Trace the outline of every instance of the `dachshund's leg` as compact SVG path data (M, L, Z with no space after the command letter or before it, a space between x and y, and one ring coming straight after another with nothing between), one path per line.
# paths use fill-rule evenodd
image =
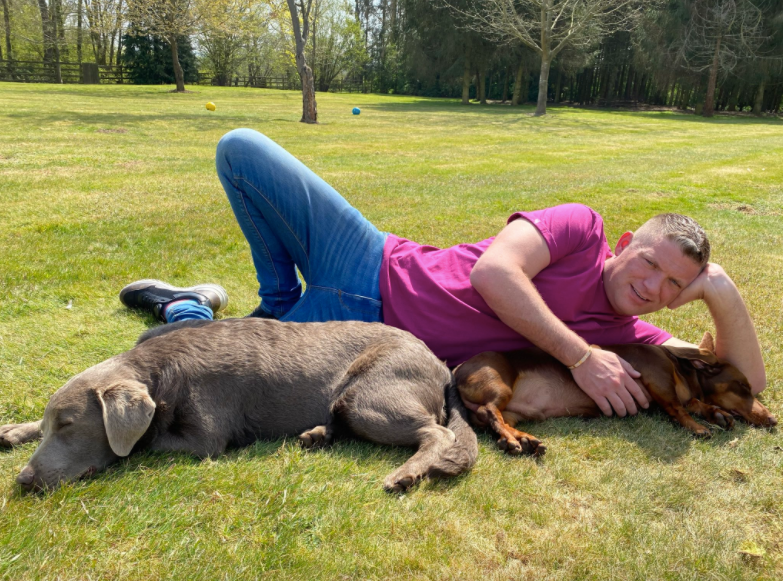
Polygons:
M20 424L11 424L0 426L0 448L17 446L41 438L42 434L40 426L42 421L38 421Z
M477 410L476 414L480 419L491 427L500 437L497 443L498 447L503 450L512 455L518 455L522 453L531 454L535 456L540 456L545 452L546 448L538 439L531 435L517 430L506 423L497 405L493 403L488 403ZM510 392L508 399L502 403L504 407L510 398Z

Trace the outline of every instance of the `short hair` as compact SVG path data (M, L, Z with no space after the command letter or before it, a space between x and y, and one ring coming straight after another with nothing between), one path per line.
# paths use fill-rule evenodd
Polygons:
M690 217L673 213L665 213L654 216L637 229L631 242L650 242L659 238L665 238L675 243L682 251L684 255L692 259L703 268L708 263L710 255L710 244L706 234L699 224Z

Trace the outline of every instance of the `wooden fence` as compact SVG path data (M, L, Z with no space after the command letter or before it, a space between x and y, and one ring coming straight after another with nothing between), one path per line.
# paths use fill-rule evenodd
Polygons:
M0 61L0 81L35 83L58 83L71 84L97 81L102 84L131 84L132 82L121 66L109 65L97 65L93 63L48 63L32 61ZM199 72L196 84L293 90L300 90L301 84L298 76L234 76L230 80L214 78L211 73ZM329 85L329 92L371 92L370 84L358 79L337 79Z

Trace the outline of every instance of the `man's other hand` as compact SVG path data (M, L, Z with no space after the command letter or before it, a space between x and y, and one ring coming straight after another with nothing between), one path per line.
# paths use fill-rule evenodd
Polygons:
M594 348L591 355L584 363L572 371L573 378L579 386L590 398L594 400L604 414L608 416L612 416L612 410L621 417L638 413L637 403L645 409L649 407L649 402L643 391L634 379L640 377L640 373L635 370L629 363L614 353Z

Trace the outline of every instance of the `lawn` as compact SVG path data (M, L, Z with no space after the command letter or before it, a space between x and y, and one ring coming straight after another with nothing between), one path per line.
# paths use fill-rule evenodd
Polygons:
M214 148L222 134L241 125L264 132L314 169L380 228L422 243L444 246L493 236L512 212L574 201L586 203L603 215L610 243L657 212L672 211L693 215L710 234L714 257L736 281L757 325L769 377L764 401L779 418L783 411L783 120L717 116L709 120L672 112L593 111L553 107L545 118L532 118L532 108L461 106L455 101L376 95L318 95L320 126L300 125L301 96L294 92L197 86L191 94L170 94L167 87L0 85L0 423L38 420L50 395L74 374L130 347L154 319L122 308L116 296L123 285L138 278L158 278L185 285L211 280L224 285L232 298L225 316L245 316L258 302L250 254L214 171ZM480 435L480 458L472 472L451 482L426 482L404 496L384 494L381 481L410 451L342 440L329 449L309 454L290 441L263 442L212 460L157 454L132 456L99 476L41 495L22 495L13 480L36 446L0 452L0 577L10 579L581 579L783 579L783 440L778 433L740 426L698 441L658 412L627 419L557 420L521 426L547 443L545 459L504 457L488 434ZM648 318L683 339L697 342L711 323L706 307L696 304Z

